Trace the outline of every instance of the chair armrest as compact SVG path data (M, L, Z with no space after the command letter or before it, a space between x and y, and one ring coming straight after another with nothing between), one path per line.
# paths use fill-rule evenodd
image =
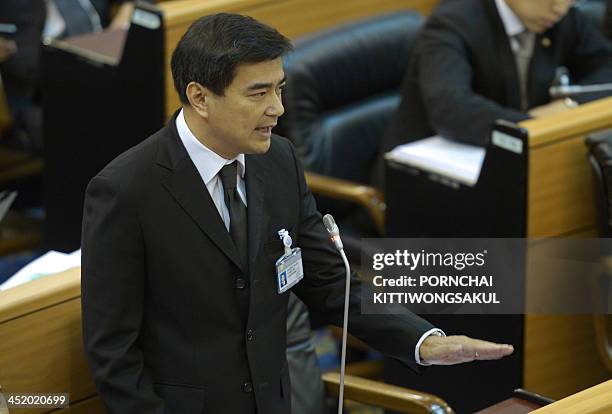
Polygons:
M0 185L14 180L32 176L37 176L43 174L43 161L42 157L34 157L30 154L23 151L0 148Z
M369 379L376 380L382 378L384 373L384 365L382 360L365 360L367 361L362 361L347 363L345 369L345 373L352 376ZM339 368L335 373L339 372Z
M384 234L385 206L383 193L375 188L350 181L330 177L306 171L305 176L308 185L313 192L320 195L342 200L353 202L360 205L366 209L372 218L380 234Z
M404 413L417 414L428 414L432 413L441 414L454 414L453 410L441 399L433 395L397 386L387 384L362 378L346 375L344 385L345 385L344 396L346 399ZM338 396L339 392L340 376L338 373L325 373L322 377L328 394Z

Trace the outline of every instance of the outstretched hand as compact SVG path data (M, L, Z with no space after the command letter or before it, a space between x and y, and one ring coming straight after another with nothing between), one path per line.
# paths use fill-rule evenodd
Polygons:
M488 360L499 359L512 353L514 349L512 345L494 343L462 336L450 336L446 337L433 335L426 338L420 346L420 354L421 360L425 363L435 365L450 365L473 361L474 360Z

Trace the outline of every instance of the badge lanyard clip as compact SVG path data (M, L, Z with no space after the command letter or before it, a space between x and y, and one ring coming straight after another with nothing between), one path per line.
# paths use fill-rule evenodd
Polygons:
M280 239L283 243L285 251L285 256L286 256L290 255L292 251L291 247L292 243L292 239L289 234L289 233L286 229L282 229L278 231L278 234Z

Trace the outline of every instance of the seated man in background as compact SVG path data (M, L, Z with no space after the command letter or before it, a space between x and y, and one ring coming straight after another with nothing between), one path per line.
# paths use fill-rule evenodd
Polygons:
M384 146L385 152L400 144L438 134L447 138L476 145L485 145L491 128L496 118L514 122L567 109L575 103L565 100L551 100L549 88L553 82L558 67L566 66L573 83L588 84L612 82L612 44L573 7L574 0L467 0L444 2L433 12L416 42L413 57L402 85L402 102L385 136ZM574 97L579 102L601 98L607 94L599 93Z
M61 38L100 31L104 29L126 29L130 23L134 2L126 0L47 0L47 18L44 36L52 38Z
M134 2L123 0L1 0L0 5L0 24L7 28L11 28L13 32L0 31L0 73L14 126L9 133L9 140L4 142L12 147L32 152L40 152L43 146L42 127L42 111L40 105L41 39L54 39L102 31L106 29L124 29L129 26Z

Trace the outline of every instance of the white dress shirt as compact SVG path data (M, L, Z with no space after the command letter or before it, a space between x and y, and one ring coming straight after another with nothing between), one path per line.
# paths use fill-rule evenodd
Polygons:
M222 157L201 143L190 130L185 120L182 108L176 119L176 124L178 133L181 140L186 149L189 156L196 167L219 213L223 220L227 230L229 231L230 220L229 211L224 200L224 189L219 174L220 170L226 165L238 160L237 177L237 188L241 199L247 206L246 189L244 178L245 170L245 154L239 154L236 158L228 160Z
M495 0L497 9L501 19L504 26L505 31L507 35L510 40L512 49L516 53L520 46L517 41L514 37L519 34L527 30L519 18L510 8L507 4L505 0Z

